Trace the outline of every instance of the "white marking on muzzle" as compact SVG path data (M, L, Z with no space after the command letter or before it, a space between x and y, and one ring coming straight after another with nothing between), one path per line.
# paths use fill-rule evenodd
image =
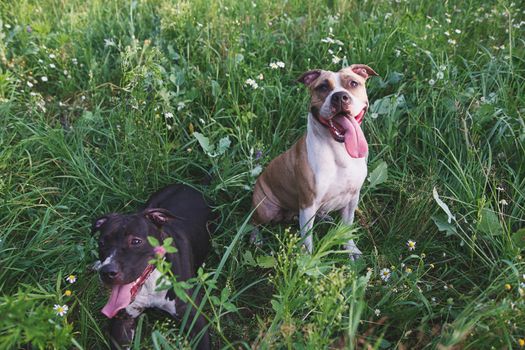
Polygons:
M111 251L113 252L102 262L99 261L101 260L96 261L93 265L93 270L98 271L105 266L112 263L115 255L115 251Z

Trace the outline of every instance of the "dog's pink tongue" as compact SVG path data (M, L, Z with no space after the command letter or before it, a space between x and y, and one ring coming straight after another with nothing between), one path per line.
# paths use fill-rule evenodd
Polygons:
M345 134L344 139L345 147L349 155L353 158L362 158L366 156L368 152L368 145L366 139L362 130L358 122L353 117L347 118L343 117L336 120L345 130Z
M111 294L107 303L102 310L102 313L109 318L113 318L119 311L129 305L131 301L131 290L133 283L131 283L124 285L117 285L112 287Z

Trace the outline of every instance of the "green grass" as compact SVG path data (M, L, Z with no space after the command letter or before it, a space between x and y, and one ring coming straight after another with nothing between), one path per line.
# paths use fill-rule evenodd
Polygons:
M154 191L171 182L184 182L204 189L221 217L212 252L197 282L206 296L204 312L209 319L214 348L307 349L340 348L517 349L525 337L525 264L520 229L525 226L525 12L519 2L343 1L164 1L1 1L0 7L0 314L0 348L17 348L31 341L36 348L106 348L106 319L99 313L107 297L90 265L97 259L96 238L90 234L90 220L108 211L132 211ZM367 63L381 75L367 83L371 107L363 125L370 146L369 179L363 188L356 224L350 229L334 224L316 224L315 251L311 256L301 251L296 224L264 227L265 244L259 249L248 243L251 189L260 170L305 133L308 93L294 80L310 68L337 70L349 63ZM182 328L156 312L142 316L134 349L176 349L191 344ZM339 243L354 234L365 257L351 265ZM433 188L455 217L451 221L433 196ZM70 306L66 317L55 316L53 304ZM387 268L392 272L387 282L380 279L380 271ZM77 282L69 286L64 276L77 274ZM407 250L407 240L417 241L415 252ZM284 68L271 69L269 64L284 61ZM213 177L210 185L202 186L208 172ZM260 87L253 89L245 80L254 79ZM62 295L68 288L74 293L69 297Z

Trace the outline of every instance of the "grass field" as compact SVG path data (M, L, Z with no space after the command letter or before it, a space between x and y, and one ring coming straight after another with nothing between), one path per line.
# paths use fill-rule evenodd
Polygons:
M351 1L325 0L183 1L22 0L0 2L0 349L16 349L30 342L36 348L107 349L105 317L99 312L108 297L90 266L97 258L97 238L90 234L91 219L111 211L132 211L157 189L172 182L183 182L205 190L221 217L210 256L197 283L202 285L214 349L304 349L353 348L395 349L518 349L525 345L525 82L525 10L519 1ZM356 222L351 229L335 223L317 223L313 256L302 252L296 223L264 227L264 245L259 249L248 242L251 190L257 176L271 159L287 149L305 132L309 93L294 80L307 70L317 68L336 70L352 63L367 63L381 75L367 83L371 107L362 125L369 142L369 177L363 188ZM142 315L133 349L178 349L192 345L181 325L152 312ZM340 244L352 234L365 256L353 265ZM57 315L54 305L69 307L65 316ZM65 279L72 273L77 279L72 285ZM409 251L408 240L416 242L415 250ZM212 184L203 185L207 172Z

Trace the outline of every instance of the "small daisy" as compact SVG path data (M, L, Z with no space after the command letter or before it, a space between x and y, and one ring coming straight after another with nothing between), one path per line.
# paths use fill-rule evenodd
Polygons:
M428 81L428 82L430 86L433 86L435 84L435 80L431 79Z
M70 283L71 284L75 283L77 279L78 278L74 275L69 275L66 279L66 281Z
M281 61L277 61L279 62L276 62L277 66L280 68L285 68L285 63Z
M263 80L264 79L264 75L262 73L260 74L259 74L257 78L260 80Z
M70 296L72 295L72 291L70 290L66 290L64 293L64 295L69 297Z
M391 270L387 268L383 268L380 272L380 276L383 281L386 282L390 279L391 275Z
M48 81L48 77L46 76L42 76L41 79L43 82L47 82Z
M416 241L410 240L407 241L407 246L409 250L410 251L414 251L416 248Z
M374 113L376 112L372 113L371 114L371 118L373 119L377 119L378 117L378 113Z
M379 317L381 313L380 309L375 309L374 312L377 317Z
M56 69L56 65L54 63L50 63L52 64L49 64L49 67L54 69L55 67Z
M504 286L505 290L510 291L512 288L513 287L509 284L507 282Z
M269 64L269 67L272 69L278 69L278 68L277 64L272 62L272 63Z
M459 29L455 29L455 33L460 34L461 32L461 30Z
M53 54L49 54L49 58L54 59L56 56Z
M180 111L186 107L185 103L183 102L179 102L177 105L177 110Z
M53 309L57 314L58 315L62 317L66 314L68 310L68 306L66 305L62 305L55 304L53 308Z
M168 130L172 130L172 126L168 124L166 126Z
M443 79L444 77L444 73L441 71L439 71L436 75L437 79Z
M449 38L448 43L452 45L456 45L457 44L456 40L452 39L450 39Z
M28 80L27 85L28 87L32 88L34 85L30 82Z

